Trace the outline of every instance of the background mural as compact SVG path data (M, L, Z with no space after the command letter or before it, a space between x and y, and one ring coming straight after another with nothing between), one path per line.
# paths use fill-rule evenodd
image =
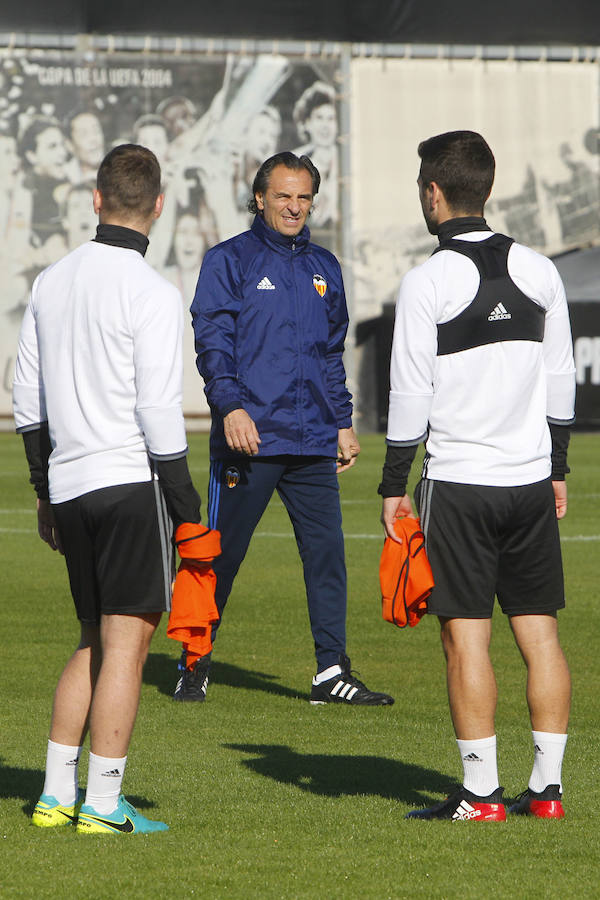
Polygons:
M9 412L16 340L31 283L40 270L95 234L96 221L92 207L91 192L99 163L110 147L130 140L152 148L162 165L165 209L151 232L147 260L180 288L188 314L202 258L208 248L249 226L251 218L246 208L257 166L279 149L289 148L311 153L324 179L311 222L318 241L337 250L338 199L337 112L333 62L292 61L278 53L260 56L223 55L191 61L135 56L95 55L93 60L81 60L69 54L15 53L0 60L0 310L1 412ZM196 372L191 328L186 328L184 405L188 417L207 413L201 381Z
M251 219L246 207L257 166L277 149L309 154L321 172L322 186L309 224L315 240L338 254L344 270L351 321L346 362L357 411L357 426L366 430L382 427L392 308L402 274L429 254L435 244L423 225L416 189L418 141L435 133L456 128L476 129L488 138L497 159L497 178L487 210L489 224L551 256L600 244L598 131L600 103L598 66L581 54L557 60L453 58L440 52L422 57L366 56L359 46L323 49L273 43L271 53L245 52L242 42L232 52L204 50L189 53L3 48L0 58L0 421L11 428L11 386L18 330L31 283L39 271L96 232L90 190L102 155L115 144L135 140L152 148L161 162L166 198L164 214L153 228L147 259L182 291L186 322L203 254L216 243L248 227ZM184 347L184 406L189 427L205 424L208 411L195 363L192 332L187 326Z
M496 179L486 211L490 226L551 256L598 240L600 234L599 187L600 174L597 139L599 105L598 73L596 67L543 61L409 60L354 60L352 72L354 254L356 259L356 302L364 317L380 313L382 304L394 298L402 273L425 258L435 244L423 225L416 187L419 164L417 143L434 134L461 128L481 131L489 142L496 158Z

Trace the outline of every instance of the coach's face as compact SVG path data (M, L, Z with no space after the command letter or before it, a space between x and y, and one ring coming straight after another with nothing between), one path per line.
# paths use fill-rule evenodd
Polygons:
M255 198L258 208L263 214L264 220L267 225L279 233L290 236L295 236L302 230L311 208L313 198L312 187L312 180L309 172L305 169L295 170L289 169L283 165L277 165L271 173L265 193L257 192Z

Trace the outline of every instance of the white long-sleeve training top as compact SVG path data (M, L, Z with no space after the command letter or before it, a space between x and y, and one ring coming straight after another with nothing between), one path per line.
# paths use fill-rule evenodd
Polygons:
M518 288L545 311L544 340L504 340L438 356L438 325L451 321L471 304L481 284L478 268L468 257L451 250L441 250L406 274L402 282L397 302L390 374L390 395L387 440L389 444L415 444L427 437L426 477L436 480L497 486L529 484L550 476L551 441L547 420L566 424L574 418L575 374L569 316L563 284L552 261L523 245L513 243L508 252L508 273ZM490 329L511 315L500 306L502 298L490 304L488 323ZM474 231L456 235L459 241L485 241L494 234L488 231Z
M14 413L17 431L27 431L48 420L52 451L49 462L49 492L52 503L60 503L99 488L149 480L152 476L148 457L175 458L185 455L187 448L182 406L182 299L178 290L154 271L136 250L92 241L88 242L42 272L34 282L20 335L13 392Z

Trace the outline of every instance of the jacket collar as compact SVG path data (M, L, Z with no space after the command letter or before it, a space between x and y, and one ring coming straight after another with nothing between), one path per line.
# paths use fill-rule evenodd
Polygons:
M308 247L310 240L310 232L306 224L299 233L294 237L282 234L269 227L265 222L263 217L257 213L251 226L251 230L258 239L277 252L282 253L286 253L295 250L295 252L302 252Z
M461 234L478 231L491 231L484 217L474 216L466 216L451 219L444 222L439 226L437 235L440 242L459 236Z

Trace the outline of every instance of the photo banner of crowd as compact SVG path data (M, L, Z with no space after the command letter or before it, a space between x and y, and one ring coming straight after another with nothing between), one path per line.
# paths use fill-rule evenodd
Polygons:
M489 143L496 158L496 176L485 214L490 226L550 257L600 241L599 72L594 64L536 60L432 59L353 59L351 122L361 124L352 128L355 287L363 319L380 313L382 304L394 301L402 274L426 259L436 244L424 227L416 186L419 142L432 134L462 128L481 132ZM366 282L377 271L377 284Z
M151 231L147 260L181 290L186 324L203 255L210 246L248 228L252 219L246 208L257 167L274 152L287 148L310 156L322 175L321 187L309 225L314 241L332 250L342 262L351 323L347 340L346 365L350 389L354 393L357 426L365 431L385 428L393 306L402 275L429 255L436 243L424 227L416 189L418 142L432 134L461 127L482 132L491 143L497 162L496 182L485 213L491 226L556 259L568 252L600 245L600 80L597 66L582 52L564 53L561 59L518 58L518 49L494 59L459 48L391 46L371 56L364 46L273 43L270 52L247 52L239 41L212 50L206 41L192 53L163 50L107 49L107 40L89 38L89 49L5 48L0 57L0 223L1 233L0 424L11 429L11 386L19 327L32 282L40 270L95 234L91 192L99 161L113 145L132 140L152 148L161 163L166 200L164 212ZM590 309L571 303L579 388L578 421L596 421L600 390L600 287ZM196 367L191 327L184 331L184 409L189 428L207 426L208 409ZM582 300L571 291L567 283L569 301Z
M88 61L80 55L57 52L16 51L0 59L0 227L2 231L0 362L1 369L0 416L10 419L14 359L21 320L32 282L41 270L96 234L91 194L100 160L114 146L128 141L152 148L162 166L165 210L151 231L147 260L182 291L186 324L203 254L214 244L248 228L252 218L247 209L252 181L260 163L283 148L310 155L320 171L323 180L310 225L317 241L338 253L338 117L335 60L291 59L279 54L250 55L229 53L190 59L143 55L95 55ZM186 328L184 346L184 407L187 417L204 419L209 412L196 370L191 329Z
M573 53L562 60L515 58L486 59L483 55L457 58L442 55L438 57L354 58L351 66L352 178L353 242L352 295L357 344L354 354L359 424L365 430L385 430L389 387L389 362L395 301L402 276L412 267L425 261L437 244L424 226L416 185L419 163L417 148L420 141L433 134L458 129L478 131L487 138L496 158L496 178L484 215L490 227L554 259L561 272L568 257L600 246L600 84L598 67ZM577 368L577 426L600 426L600 273L582 296L576 261L565 272Z

